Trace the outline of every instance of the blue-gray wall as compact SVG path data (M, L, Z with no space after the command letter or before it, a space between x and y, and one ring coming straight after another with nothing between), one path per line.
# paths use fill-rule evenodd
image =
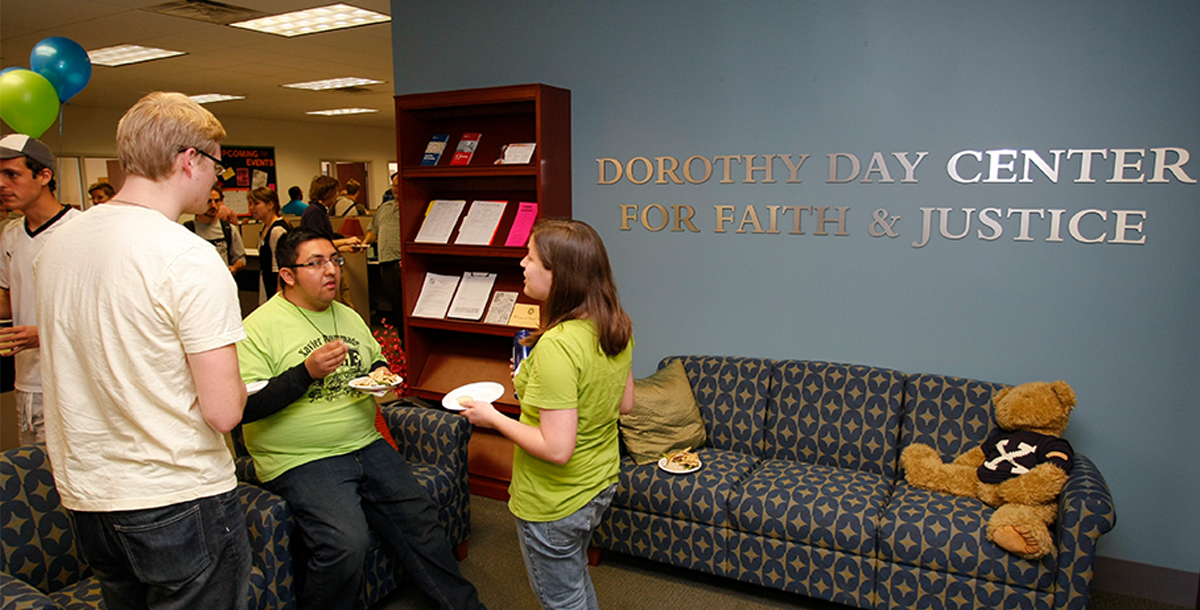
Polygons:
M1200 463L1194 452L1200 421L1197 396L1200 197L1200 3L1174 0L1155 2L806 2L620 1L598 2L405 2L393 0L396 91L402 93L541 82L573 91L574 215L596 227L608 245L625 305L636 322L635 375L649 374L664 355L700 353L831 360L1007 382L1066 379L1080 396L1067 437L1097 463L1115 493L1119 525L1099 543L1103 556L1193 572L1200 568ZM810 155L792 185L784 162L775 159L772 185L759 170L745 183L745 160L732 164L732 184L722 184L723 160L704 183L633 184L627 177L609 186L596 159L675 158L753 155L756 166L769 154ZM1062 155L1057 183L1032 166L1029 183L998 182L1024 173L1023 157L996 157L1000 164L990 184L987 150L1031 150L1050 163L1056 150L1105 149L1107 157L1093 156L1092 182L1080 182L1084 154ZM845 236L817 234L815 213L802 213L804 235L791 235L792 213L779 214L778 233L769 234L769 205L846 208ZM693 207L695 231L650 231L641 222L640 210L655 205ZM923 208L950 208L946 234L961 234L973 207L971 231L959 240L939 236L940 212L932 212L934 237L920 248ZM851 153L861 160L861 174L851 183L829 183L829 156ZM1155 148L1184 149L1191 158L1178 172L1155 172ZM1120 177L1142 183L1113 182L1115 149L1131 149ZM956 164L967 185L952 179L946 163L963 150L980 152ZM894 152L913 160L927 152L908 183ZM721 205L734 206L725 233L716 232ZM637 206L638 218L622 231L622 205ZM891 176L866 171L878 151ZM746 207L752 205L764 233L755 234ZM850 174L848 157L842 156L838 180ZM647 218L654 229L662 222L658 207ZM642 181L647 166L635 160L635 179ZM698 181L704 162L692 160L692 177ZM1022 216L1029 218L1028 240L1021 239ZM1000 233L979 220L984 208ZM1179 160L1173 149L1162 158L1169 165Z

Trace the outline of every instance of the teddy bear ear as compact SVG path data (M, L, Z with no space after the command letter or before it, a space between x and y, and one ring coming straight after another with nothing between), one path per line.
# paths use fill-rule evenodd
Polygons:
M1001 402L1006 395L1011 391L1012 387L1006 387L998 391L993 394L992 399L993 404L997 404Z
M1075 406L1077 401L1075 392L1065 381L1057 380L1050 385L1064 406L1069 410Z

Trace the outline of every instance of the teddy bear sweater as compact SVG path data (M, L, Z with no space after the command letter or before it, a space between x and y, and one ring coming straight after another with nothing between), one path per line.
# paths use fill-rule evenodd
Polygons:
M998 484L1027 472L1038 465L1048 462L1059 466L1065 473L1069 474L1073 465L1074 453L1069 443L1062 438L1023 430L1011 431L996 429L989 436L982 446L986 461L977 469L977 475L981 482L989 484Z

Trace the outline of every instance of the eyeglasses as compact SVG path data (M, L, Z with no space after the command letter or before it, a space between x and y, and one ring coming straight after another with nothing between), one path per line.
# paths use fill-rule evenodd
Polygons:
M322 270L331 263L341 268L346 262L344 257L340 255L336 255L328 259L318 259L302 264L283 265L283 267L292 268L312 268L316 270Z
M215 157L196 147L184 147L178 150L178 154L185 152L189 149L193 149L199 154L213 161L215 168L215 173L219 176L224 173L224 167L221 161Z

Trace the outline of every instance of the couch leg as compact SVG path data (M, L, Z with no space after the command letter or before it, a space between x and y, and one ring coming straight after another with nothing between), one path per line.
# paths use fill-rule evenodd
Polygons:
M600 564L602 557L602 551L599 547L589 546L587 550L588 562L588 566L597 566Z
M455 557L457 561L462 561L466 559L468 555L468 541L464 541L459 544L455 546L453 552Z

